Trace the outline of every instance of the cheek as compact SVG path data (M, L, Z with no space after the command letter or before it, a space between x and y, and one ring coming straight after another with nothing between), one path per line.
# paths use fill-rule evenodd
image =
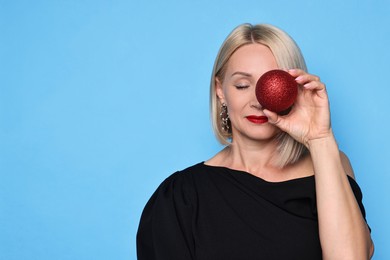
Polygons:
M244 113L244 111L245 105L238 100L234 99L233 102L231 99L230 102L228 104L228 109L230 118L233 118L234 121L234 118L241 118Z
M243 110L247 104L247 98L243 95L239 93L229 93L229 94L225 96L229 108L232 110L236 111Z

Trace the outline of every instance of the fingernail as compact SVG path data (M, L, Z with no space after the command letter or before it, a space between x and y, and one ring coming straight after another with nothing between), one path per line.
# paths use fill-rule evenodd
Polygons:
M299 76L294 80L299 81L303 79L303 76Z

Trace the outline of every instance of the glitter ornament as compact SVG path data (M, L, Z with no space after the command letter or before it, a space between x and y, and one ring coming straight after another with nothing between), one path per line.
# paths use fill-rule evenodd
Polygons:
M296 99L298 92L298 85L294 77L287 72L282 70L272 70L263 74L259 79L256 85L256 95L257 99L263 108L267 109L274 112L282 114L286 114L294 103Z

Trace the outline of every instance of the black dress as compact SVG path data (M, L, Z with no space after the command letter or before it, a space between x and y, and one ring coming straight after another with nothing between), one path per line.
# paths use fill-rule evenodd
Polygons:
M176 172L164 181L149 200L142 215L137 235L137 255L139 260L257 260L261 259L270 260L311 260L322 259L319 237L315 192L315 181L313 176L280 182L269 182L245 172L222 167L208 166L202 162L182 171ZM349 178L350 183L364 217L365 213L362 203L362 194L358 185L353 179Z

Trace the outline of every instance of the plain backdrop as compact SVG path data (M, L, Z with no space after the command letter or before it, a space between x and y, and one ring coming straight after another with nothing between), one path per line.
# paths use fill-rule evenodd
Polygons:
M209 158L222 148L215 139L211 130L208 108L210 76L215 56L223 40L233 28L244 22L273 24L287 31L299 44L306 59L310 72L320 76L327 86L331 102L332 124L340 147L350 158L364 195L364 202L376 249L374 260L390 259L388 236L390 232L389 117L390 3L386 0L359 1L355 0L326 0L269 1L259 0L223 1L196 0L170 1L84 0L30 1L0 0L0 259L136 259L135 236L142 209L157 186L172 173Z

